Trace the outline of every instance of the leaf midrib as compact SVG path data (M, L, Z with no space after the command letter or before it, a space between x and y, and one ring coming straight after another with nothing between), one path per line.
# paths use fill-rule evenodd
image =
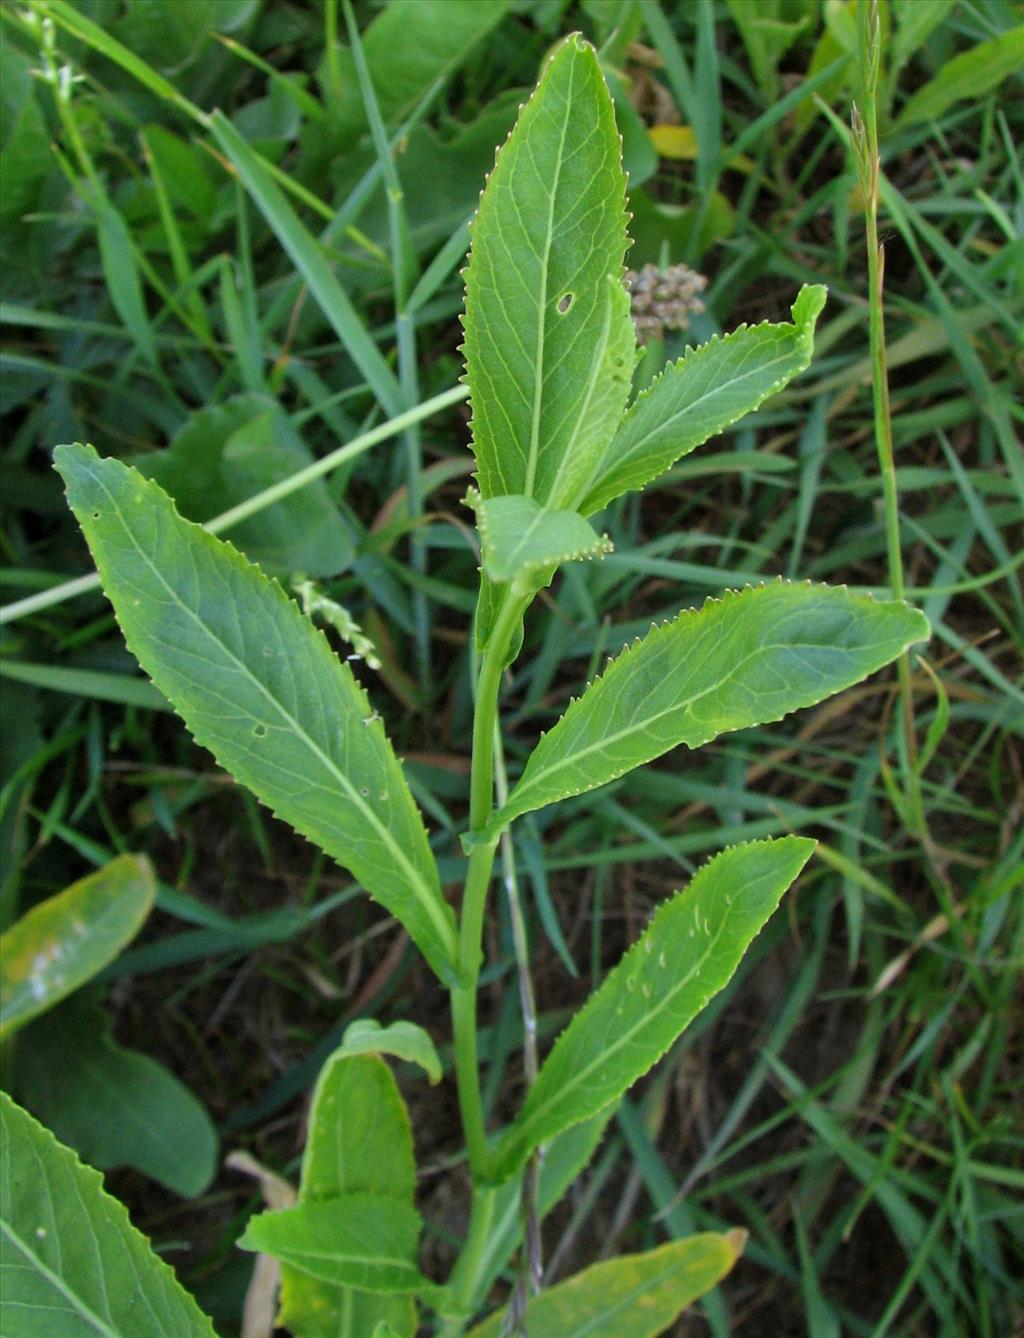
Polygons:
M604 750L623 739L648 729L665 716L678 711L688 711L703 698L720 689L752 659L759 655L781 650L822 650L822 645L815 643L767 643L750 652L734 665L715 682L683 703L677 702L593 743L538 771L531 777L524 777L519 794L527 793L552 775L567 767L573 766L593 752ZM517 795L514 791L504 812L517 807ZM627 761L623 770L632 769ZM494 821L503 820L501 812ZM607 779L616 779L614 774Z
M569 1080L565 1083L549 1098L531 1111L524 1111L524 1118L516 1140L520 1142L532 1126L536 1126L551 1109L564 1101L567 1093L573 1092L589 1077L592 1072L618 1053L642 1028L650 1024L688 985L696 972L702 968L708 956L716 946L724 928L724 923L720 923L701 956L694 962L689 972L678 981L673 989L664 995L658 1003L646 1011L642 1018L625 1032L621 1033L582 1069L577 1069ZM630 951L635 953L637 944ZM588 1118L585 1113L580 1119Z
M758 374L784 364L801 351L799 347L767 361L757 363L754 367L731 378L727 383L719 381L697 398L669 416L659 420L657 427L649 430L632 445L628 453L623 458L623 463L629 461L634 453L653 439L660 437L673 429L678 420L695 412L708 400L720 395ZM644 401L638 400L635 406L639 416L639 406L655 391L653 386L645 395ZM607 455L613 452L619 433L609 446ZM622 426L623 433L628 426L628 415ZM679 375L684 375L685 361ZM764 399L772 393L769 388ZM744 415L751 410L743 409ZM702 344L699 348L710 347Z
M298 721L221 638L217 636L180 597L139 544L126 520L122 509L102 476L94 470L92 475L103 488L116 512L125 534L139 556L178 606L225 655L278 712L284 720L337 780L356 808L363 814L409 879L415 894L441 936L450 958L454 959L454 944L449 942L448 925L418 871L410 864L404 852L349 780L334 762L306 732Z
M531 432L524 493L532 498L539 456L540 419L544 392L543 375L547 313L548 270L553 239L555 199L557 186L561 173L568 127L572 88L575 81L574 72L570 72L569 90L564 103L563 119L549 198L548 219L541 267L538 306L538 326L534 359L534 396L532 409Z

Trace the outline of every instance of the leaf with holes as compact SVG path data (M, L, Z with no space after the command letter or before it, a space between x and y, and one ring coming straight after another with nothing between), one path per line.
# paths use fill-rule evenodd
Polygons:
M626 649L584 692L536 747L507 803L494 816L480 837L490 839L517 816L597 787L683 744L695 749L719 734L773 721L845 689L896 658L909 644L926 638L930 629L924 616L901 601L879 602L837 587L779 582L710 599L700 611L686 611Z
M231 547L179 516L167 494L133 470L84 446L61 446L54 457L130 649L203 746L277 814L346 867L405 926L439 976L455 979L456 939L453 914L443 898L422 820L380 721L353 674L280 587Z
M731 847L709 861L682 891L658 908L649 926L562 1033L545 1062L519 1116L506 1131L493 1154L491 1171L500 1180L514 1173L536 1147L616 1100L666 1052L686 1027L729 980L744 953L813 852L815 842L806 838L788 837Z
M613 106L593 48L573 34L558 47L497 158L472 229L472 247L466 276L465 353L473 416L473 445L483 497L523 494L553 509L574 509L582 485L611 438L628 398L635 346L628 294L622 282L626 237L625 184Z

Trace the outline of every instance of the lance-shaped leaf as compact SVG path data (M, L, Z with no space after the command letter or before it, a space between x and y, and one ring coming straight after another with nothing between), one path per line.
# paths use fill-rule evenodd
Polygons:
M757 408L809 365L812 356L814 327L828 295L824 286L803 286L792 308L793 322L745 327L687 351L636 398L584 487L579 509L588 516L622 494L646 486L692 450Z
M137 933L153 905L156 889L152 867L146 857L127 854L119 857L29 910L13 927L0 936L0 1038L12 1032L51 1007L102 970Z
M473 445L483 497L524 494L554 508L570 507L610 439L624 409L631 379L635 342L627 292L621 282L626 241L625 181L612 103L592 47L573 34L557 49L497 158L474 223L466 281L465 352L473 415Z
M0 1288L3 1299L5 1335L102 1335L111 1338L215 1338L213 1326L178 1283L171 1268L154 1254L147 1240L132 1225L123 1206L104 1191L100 1174L82 1163L4 1093L0 1092Z
M283 819L352 871L366 889L405 925L433 968L446 979L453 979L456 944L454 917L443 898L422 821L378 716L349 669L279 586L230 546L179 516L166 492L131 469L82 446L62 446L54 457L131 651L185 721L198 742Z
M649 1252L615 1258L595 1265L529 1300L525 1321L531 1338L623 1338L653 1338L665 1332L686 1307L710 1290L732 1269L745 1243L745 1232L738 1231L725 1234L708 1233L670 1242ZM501 1338L505 1312L499 1312L472 1330L468 1338Z
M484 499L472 488L465 501L476 511L484 572L492 582L503 584L522 578L528 581L550 571L562 562L602 556L613 549L607 536L598 535L588 521L574 511L546 508L528 496L516 495Z
M897 657L910 644L928 637L929 628L923 614L900 601L881 602L837 587L777 582L708 600L701 610L685 612L627 648L584 692L534 750L514 791L482 835L487 840L518 815L600 786L682 744L694 749L725 732L774 721L843 690Z
M420 1273L414 1262L421 1221L414 1209L394 1198L371 1194L350 1194L321 1201L301 1203L293 1208L262 1213L252 1219L239 1243L241 1248L271 1254L299 1272L334 1286L389 1293L414 1293L438 1290Z
M709 861L682 891L660 906L649 926L561 1034L545 1062L519 1116L505 1132L493 1156L491 1171L498 1180L513 1174L535 1148L570 1126L597 1113L625 1091L667 1051L684 1029L728 981L753 938L763 926L812 853L815 843L807 838L787 837L731 847Z
M383 1029L364 1020L350 1025L342 1043L321 1068L313 1095L301 1174L300 1203L323 1203L351 1194L375 1195L413 1208L416 1176L411 1128L407 1109L388 1065L377 1055L353 1049L374 1035L382 1048L408 1049L398 1028L412 1028L412 1024L399 1024ZM374 1293L323 1281L284 1263L281 1273L281 1322L303 1338L363 1338L379 1322L387 1321L402 1338L411 1338L416 1329L415 1303L411 1295ZM412 1048L422 1053L430 1038L426 1038Z

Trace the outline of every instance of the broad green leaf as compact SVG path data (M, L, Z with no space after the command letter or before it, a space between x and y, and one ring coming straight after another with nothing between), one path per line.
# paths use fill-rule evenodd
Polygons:
M935 77L915 92L901 110L896 123L899 128L940 118L951 106L964 99L978 99L996 87L1005 79L1015 76L1019 82L1024 71L1024 23L978 45L946 62Z
M526 1321L530 1338L637 1338L653 1338L664 1333L685 1308L716 1285L731 1270L742 1250L744 1232L723 1235L709 1233L673 1241L646 1253L623 1256L599 1263L529 1300ZM468 1338L501 1338L505 1314L500 1311L472 1330Z
M518 1117L503 1135L493 1156L492 1171L499 1180L514 1172L536 1147L616 1100L666 1052L697 1014L730 979L745 951L813 852L815 842L803 837L750 842L727 849L702 866L686 888L659 907L649 926L555 1042Z
M352 673L283 591L231 547L179 516L166 492L115 460L99 458L91 447L61 446L55 460L130 649L203 746L278 815L344 865L406 927L434 969L447 980L455 977L456 939L453 913L444 901L421 818L378 717Z
M351 1194L372 1194L413 1207L416 1174L409 1116L389 1066L377 1055L346 1052L344 1048L358 1023L348 1029L342 1045L323 1065L314 1090L301 1175L300 1202L326 1202ZM402 1338L411 1338L416 1330L416 1309L412 1296L374 1293L329 1284L283 1263L281 1273L281 1322L302 1338L362 1338L379 1321L388 1321ZM394 1031L379 1029L378 1037Z
M202 523L311 464L313 456L286 414L268 396L248 393L198 410L178 431L166 450L135 456L128 462L170 494L183 517ZM259 516L232 528L231 543L272 574L285 575L300 571L311 577L334 575L347 568L355 553L351 530L329 497L324 480L317 480L262 511Z
M572 507L613 432L626 403L632 373L635 339L622 274L626 241L625 182L611 99L592 48L575 34L559 46L498 156L472 229L472 247L466 276L465 352L473 415L473 445L483 497L523 494L556 509Z
M418 1025L407 1021L398 1021L384 1027L374 1019L357 1019L347 1027L340 1045L328 1061L327 1065L350 1056L368 1054L387 1054L419 1066L426 1072L432 1085L436 1085L442 1078L442 1065L430 1034Z
M152 907L157 890L151 865L145 856L122 855L30 910L0 937L0 1036L8 1035L67 996L109 964L138 931Z
M680 359L669 365L633 403L586 484L580 511L592 515L622 493L645 487L685 455L750 412L808 367L812 356L814 326L827 298L824 286L803 286L792 308L793 322L745 327L686 351Z
M484 499L472 488L465 500L476 512L484 571L491 581L502 584L543 572L563 562L605 555L613 549L607 536L599 536L588 522L575 511L547 509L528 496L506 496Z
M83 1160L100 1171L130 1165L181 1196L194 1197L207 1188L217 1167L218 1137L209 1115L191 1092L161 1064L149 1056L118 1045L112 1037L110 1019L101 1007L79 995L31 1025L20 1039L15 1055L17 1095L64 1143L74 1148Z
M777 582L708 600L700 611L688 610L624 650L540 741L507 803L495 814L484 835L488 839L519 815L602 785L682 744L694 750L722 733L777 720L843 690L897 657L909 644L926 638L930 629L922 613L899 601L882 602L835 587Z
M328 1200L301 1203L293 1208L262 1213L251 1219L239 1244L241 1248L270 1254L301 1272L328 1284L368 1291L403 1293L431 1292L433 1285L421 1275L414 1262L421 1221L415 1209L393 1198L368 1194L350 1194Z
M13 1338L141 1338L215 1338L213 1326L178 1283L171 1268L154 1254L147 1240L131 1225L125 1208L103 1190L101 1174L85 1166L47 1130L0 1091L0 1277L4 1313L3 1332Z

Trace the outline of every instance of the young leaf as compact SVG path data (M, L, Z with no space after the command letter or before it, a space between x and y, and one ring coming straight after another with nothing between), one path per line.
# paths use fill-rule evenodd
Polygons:
M745 1233L735 1232L724 1235L709 1233L670 1242L646 1253L618 1257L595 1265L530 1300L525 1318L530 1338L623 1338L655 1338L666 1331L687 1306L711 1289L730 1272L742 1250ZM468 1338L500 1338L505 1315L500 1311L472 1330Z
M130 1165L176 1193L189 1198L204 1192L217 1167L218 1136L209 1115L190 1090L153 1057L118 1045L112 1037L110 1018L98 1004L80 994L30 1026L19 1043L14 1058L18 1097L66 1144L98 1171Z
M293 1208L259 1214L250 1221L239 1245L244 1249L268 1253L301 1272L328 1284L368 1291L406 1293L429 1292L435 1288L419 1271L414 1262L421 1221L414 1209L393 1198L370 1194L350 1194L328 1200L301 1203Z
M328 1065L352 1056L370 1054L387 1054L420 1066L427 1074L431 1084L436 1085L442 1078L442 1065L430 1034L416 1024L406 1021L397 1021L384 1028L375 1019L357 1019L347 1027L340 1046L326 1062L322 1077Z
M808 366L812 357L814 328L827 296L824 286L803 286L792 308L793 322L740 327L732 333L687 350L682 357L668 367L637 397L583 487L579 510L586 515L594 514L622 493L645 487L684 456L758 407Z
M0 1037L6 1036L60 1001L103 969L137 933L153 905L156 889L152 868L146 856L123 855L29 910L13 927L0 936Z
M370 1025L356 1023L349 1027L342 1045L323 1065L314 1090L301 1175L300 1203L326 1202L351 1194L373 1194L413 1208L416 1174L409 1116L389 1066L376 1055L345 1052L354 1028ZM281 1322L302 1338L362 1338L380 1321L388 1321L402 1338L411 1338L417 1328L415 1306L412 1296L375 1293L329 1284L283 1263L281 1271ZM394 1034L394 1027L378 1030L378 1041ZM359 1031L353 1038L358 1045Z
M658 908L649 926L555 1042L520 1113L502 1137L493 1155L491 1171L498 1180L515 1172L534 1149L563 1130L603 1109L642 1076L667 1050L712 997L727 983L750 943L763 926L812 853L815 843L807 838L788 837L731 847L708 861L683 890Z
M0 1288L3 1298L5 1334L101 1335L113 1338L215 1338L213 1326L178 1283L171 1269L152 1252L148 1242L131 1224L124 1207L104 1191L100 1174L85 1165L4 1093L0 1092Z
M926 638L930 629L922 613L899 601L882 602L835 587L777 582L708 600L700 611L686 611L626 649L567 711L531 754L518 785L482 835L487 840L519 815L604 784L682 744L694 749L722 733L773 721L843 690L897 657L910 643Z
M625 184L612 102L592 47L573 34L557 49L497 158L474 223L466 281L465 352L473 415L473 445L483 497L523 494L555 509L569 507L607 444L624 409L631 380L635 342L627 292L621 282L626 241Z
M453 913L444 901L421 818L378 718L352 673L282 590L231 547L180 517L164 491L113 459L100 459L91 447L61 446L54 457L131 651L184 719L195 738L278 815L352 871L369 893L404 923L433 968L448 981L455 976L456 939Z
M476 511L484 572L492 582L501 584L515 581L517 577L530 577L563 562L599 556L611 551L612 545L606 536L599 536L585 519L573 511L545 508L528 496L512 495L484 499L472 488L465 500Z

